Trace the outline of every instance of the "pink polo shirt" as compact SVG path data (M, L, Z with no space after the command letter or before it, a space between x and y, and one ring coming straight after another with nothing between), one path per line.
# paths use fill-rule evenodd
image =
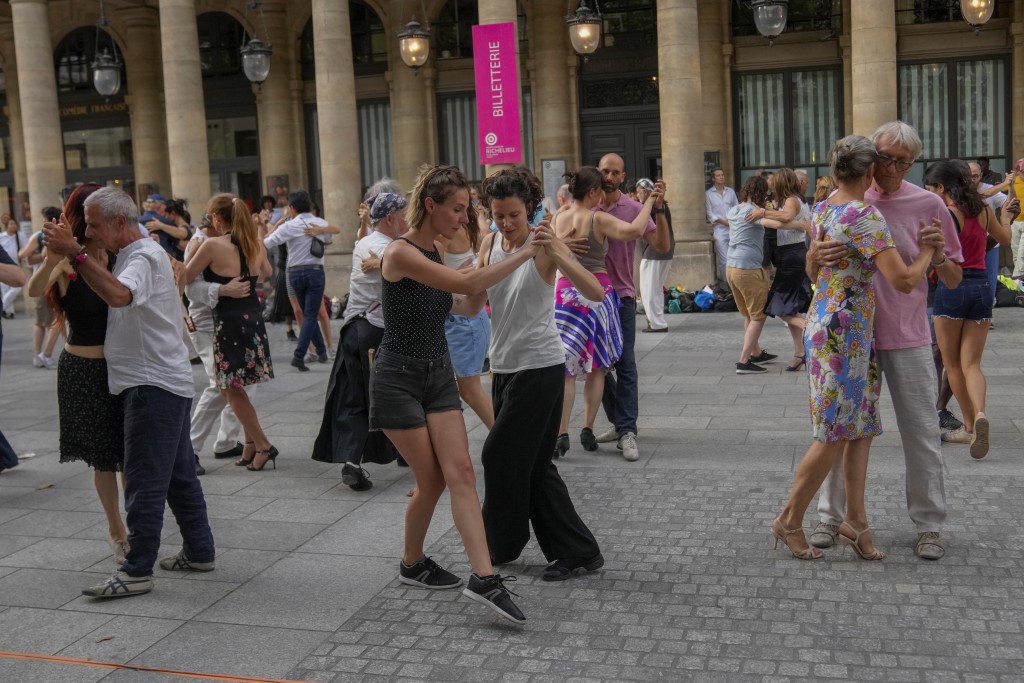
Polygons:
M933 218L940 218L944 232L946 257L959 264L962 260L960 244L953 221L942 198L905 180L899 189L891 194L880 193L872 187L867 190L864 201L876 207L886 221L899 254L909 266L921 252L917 240L920 221L929 224ZM874 337L876 350L893 350L931 345L931 337L926 313L928 285L923 278L908 295L898 291L879 273L874 278L877 303L874 322Z
M608 249L605 261L607 272L613 286L620 298L627 297L635 298L636 294L633 276L634 257L636 240L622 241L608 238ZM597 211L604 211L617 218L628 223L632 223L644 206L621 191L618 201L607 209L600 203L593 209ZM656 230L654 219L648 219L645 235Z

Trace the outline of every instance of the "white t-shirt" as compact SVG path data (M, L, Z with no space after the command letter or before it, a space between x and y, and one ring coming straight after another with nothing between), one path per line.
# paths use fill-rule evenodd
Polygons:
M350 278L349 300L344 314L343 325L358 315L365 314L367 321L379 328L384 329L383 313L381 308L382 292L382 274L380 268L363 274L361 267L363 260L369 256L372 250L379 259L393 239L378 232L373 232L356 242L352 255L352 268Z

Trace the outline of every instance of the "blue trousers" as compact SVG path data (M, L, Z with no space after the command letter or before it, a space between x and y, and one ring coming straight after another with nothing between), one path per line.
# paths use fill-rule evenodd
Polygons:
M16 454L4 435L0 430L0 470L15 467L18 463L18 459ZM2 357L3 333L0 325L0 357Z
M179 396L154 386L144 385L125 390L121 395L124 401L125 447L124 469L129 551L121 570L131 576L147 576L152 574L160 544L165 500L175 517L182 537L185 554L191 561L212 562L215 556L214 541L208 520L205 499L196 473L195 458L190 439L190 419L191 399Z
M325 275L322 268L304 268L288 271L289 281L301 308L303 313L303 320L294 357L298 360L303 360L311 341L319 354L326 354L326 345L319 328L318 318L323 302L323 297L325 285Z
M607 417L620 435L626 432L637 433L638 406L638 373L636 365L634 348L636 331L636 306L634 297L623 297L620 302L619 313L621 322L623 345L622 354L614 366L614 375L610 372L606 375L602 403Z

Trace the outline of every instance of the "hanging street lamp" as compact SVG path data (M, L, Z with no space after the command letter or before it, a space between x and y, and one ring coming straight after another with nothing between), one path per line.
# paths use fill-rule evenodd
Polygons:
M574 13L570 12L566 17L566 21L569 31L570 40L575 51L581 55L593 54L600 44L602 32L602 19L598 2L594 0L594 9L589 8L588 0L582 0Z
M769 45L785 30L788 17L788 8L789 0L749 0L754 16L755 25L759 33L768 39Z
M429 57L431 32L429 26L423 26L413 17L403 30L398 33L400 55L404 63L416 72L423 66Z
M989 21L993 14L995 7L995 0L960 0L960 6L963 17L972 28L974 28L976 35L980 33L982 26Z
M104 13L104 1L100 0L100 15L96 23L95 58L90 67L92 71L93 85L99 94L109 98L117 94L120 89L123 64L118 55L116 41L105 31L110 24ZM105 35L110 39L112 53L105 48L100 52L101 37Z
M243 71L247 79L252 83L258 85L265 81L269 75L271 67L272 47L269 41L264 41L253 35L240 50ZM260 23L265 37L267 37L265 19L263 13L261 0L248 0L246 7L246 18L249 10L259 11Z

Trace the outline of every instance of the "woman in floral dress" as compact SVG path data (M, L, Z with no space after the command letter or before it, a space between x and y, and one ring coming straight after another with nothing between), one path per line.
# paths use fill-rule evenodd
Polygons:
M868 454L872 438L882 432L877 406L880 388L872 350L875 296L872 278L877 270L898 290L909 293L925 274L934 250L926 245L909 268L897 253L888 228L878 210L864 203L864 192L871 186L877 154L873 143L861 136L851 135L836 142L828 157L839 190L813 208L812 231L815 239L849 243L849 252L833 267L826 266L812 274L817 283L804 338L810 386L810 407L814 439L796 472L795 482L785 508L772 525L772 535L783 542L797 559L819 559L823 553L808 546L802 528L805 511L832 467L836 457L843 453L848 516L839 529L840 540L864 559L880 560L886 555L874 547L868 526L864 498Z
M269 462L274 462L278 452L269 442L260 424L256 412L244 387L273 379L273 371L266 331L256 293L256 282L259 276L268 277L271 273L271 267L260 235L246 205L237 197L227 193L214 196L206 208L213 226L223 235L205 240L186 265L185 282L192 282L201 272L206 282L226 284L239 278L249 283L248 296L238 298L222 297L214 309L214 362L217 382L243 427L246 441L242 456L235 464L258 472Z

